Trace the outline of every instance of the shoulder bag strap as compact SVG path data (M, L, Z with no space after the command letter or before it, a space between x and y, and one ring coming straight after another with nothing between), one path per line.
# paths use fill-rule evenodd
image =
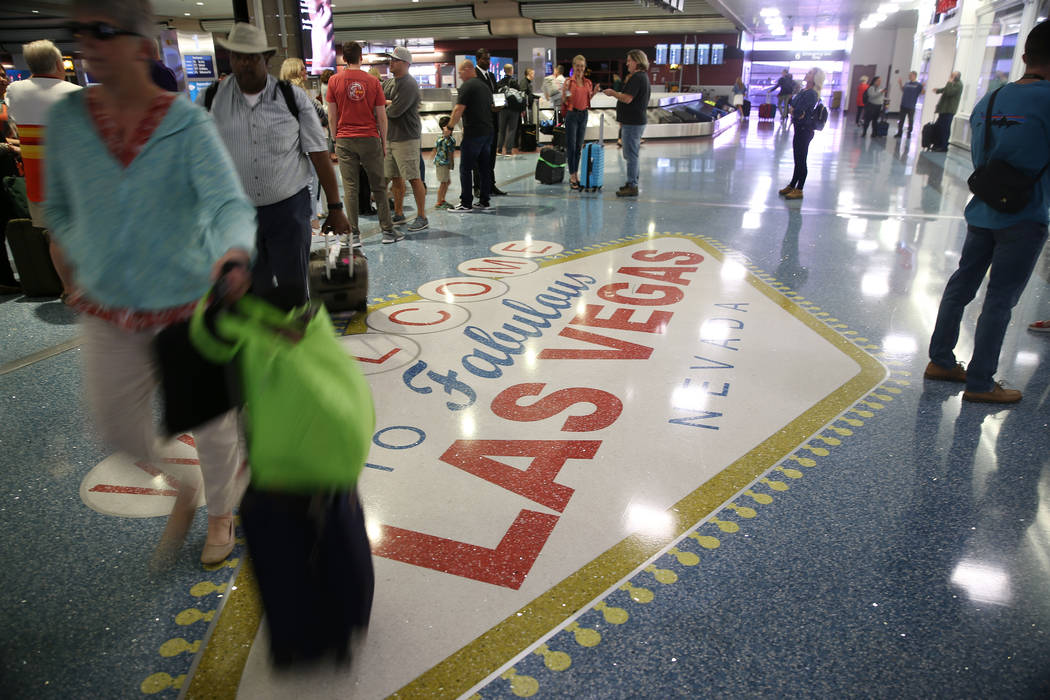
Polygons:
M1002 89L1002 85L992 93L986 112L984 135L984 156L982 165L987 164L989 156L991 143L991 123L994 103L998 92Z

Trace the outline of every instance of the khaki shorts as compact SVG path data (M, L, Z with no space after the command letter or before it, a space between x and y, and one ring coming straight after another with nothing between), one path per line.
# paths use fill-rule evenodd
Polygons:
M436 165L436 174L438 183L449 183L451 179L450 175L451 169L449 165Z
M421 144L419 139L406 141L388 142L385 163L385 176L389 179L401 177L406 180L420 179L419 165L420 151Z

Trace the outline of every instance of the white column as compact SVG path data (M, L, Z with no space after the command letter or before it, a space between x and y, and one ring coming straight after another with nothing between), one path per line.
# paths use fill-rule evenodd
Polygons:
M1010 81L1018 80L1024 71L1024 65L1022 57L1024 52L1024 43L1027 38L1028 34L1036 24L1037 16L1039 9L1039 3L1035 0L1025 0L1018 37L1017 45L1015 46L1010 74Z

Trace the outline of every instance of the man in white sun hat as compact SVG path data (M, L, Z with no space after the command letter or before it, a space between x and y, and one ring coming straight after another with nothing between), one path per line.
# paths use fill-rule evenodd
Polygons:
M279 81L268 73L268 62L274 53L261 29L249 24L235 23L226 40L216 39L216 43L229 50L233 77L208 89L200 99L211 112L247 194L257 208L257 256L252 275L253 292L283 307L305 303L308 297L307 275L311 232L311 200L308 189L312 167L327 197L329 215L324 225L340 235L350 233L350 225L344 213L337 181L329 156L327 138L309 97L301 88Z

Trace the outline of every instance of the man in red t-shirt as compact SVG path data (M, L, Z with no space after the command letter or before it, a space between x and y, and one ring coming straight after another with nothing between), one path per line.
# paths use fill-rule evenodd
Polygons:
M404 238L404 234L394 230L387 194L387 182L384 176L385 145L387 128L386 103L381 84L376 78L361 70L362 47L354 41L343 45L343 55L348 67L330 78L326 98L329 104L329 128L334 139L347 202L358 202L359 172L363 168L367 176L378 212L383 243L391 243ZM351 225L353 247L361 247L357 206L349 206L346 213Z

